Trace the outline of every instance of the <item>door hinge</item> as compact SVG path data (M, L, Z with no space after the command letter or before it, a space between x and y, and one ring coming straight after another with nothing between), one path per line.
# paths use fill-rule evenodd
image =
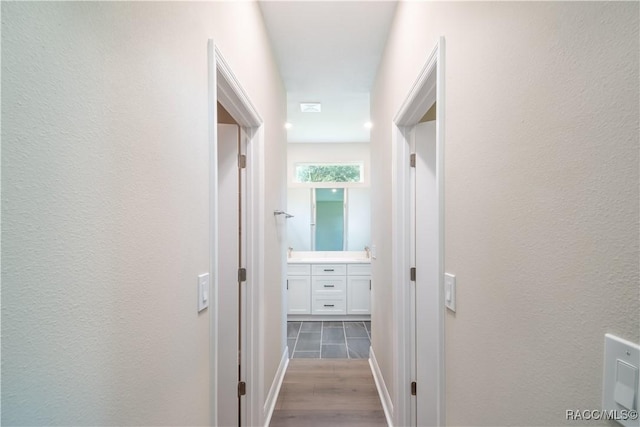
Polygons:
M414 380L414 382L411 382L411 394L412 396L416 396L417 394L417 384Z
M416 280L416 269L417 268L413 267L411 268L410 269L410 280L415 282Z
M411 153L410 156L410 167L415 167L416 165L416 155L415 153Z
M246 395L246 383L242 381L238 383L238 397L240 397Z
M246 155L242 154L241 153L238 157L238 166L241 170L242 169L246 168L247 160Z
M244 268L239 268L238 271L238 281L241 282L245 282L247 279L247 270Z
M289 287L289 280L287 280L286 283L286 288L288 291Z

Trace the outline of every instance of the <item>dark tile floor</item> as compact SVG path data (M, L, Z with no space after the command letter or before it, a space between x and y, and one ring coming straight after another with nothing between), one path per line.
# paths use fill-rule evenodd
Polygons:
M371 328L370 321L308 321L300 322L290 321L287 326L288 346L290 358L334 358L367 359L369 355Z

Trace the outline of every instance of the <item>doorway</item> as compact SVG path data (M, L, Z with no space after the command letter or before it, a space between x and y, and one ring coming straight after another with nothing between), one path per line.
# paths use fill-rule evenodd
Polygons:
M246 237L243 231L246 227L244 223L246 206L246 176L240 160L246 151L246 143L241 136L241 128L232 116L218 103L218 122L217 126L218 144L218 192L220 203L218 209L219 233L218 237L223 244L218 254L218 277L219 281L218 298L219 303L218 312L219 319L225 319L218 338L220 360L228 361L237 360L237 369L224 369L219 371L218 388L218 405L220 409L218 419L219 425L241 425L246 416L246 406L243 401L243 394L238 392L238 388L244 381L244 373L242 369L246 362L245 352L246 344L244 340L246 333L246 326L242 319L246 305L244 283L238 272L246 266Z
M441 37L428 58L418 78L393 121L393 217L394 253L393 266L395 282L399 285L394 288L396 314L394 320L396 352L396 393L393 401L395 425L445 425L444 400L444 307L443 290L444 268L444 187L443 183L444 125L444 38Z
M208 40L209 108L209 140L210 236L211 306L209 310L210 326L210 416L212 425L232 425L245 426L262 424L264 419L264 394L260 359L263 346L263 338L259 333L259 320L263 314L262 290L258 285L264 278L262 238L264 220L261 215L264 205L264 192L260 190L264 168L262 120L213 41Z

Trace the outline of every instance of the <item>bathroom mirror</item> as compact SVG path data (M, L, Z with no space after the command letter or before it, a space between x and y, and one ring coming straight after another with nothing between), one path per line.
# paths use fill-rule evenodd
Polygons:
M370 244L370 189L365 187L349 187L345 188L288 188L288 202L287 211L295 217L288 219L287 227L288 231L288 245L295 251L361 251Z

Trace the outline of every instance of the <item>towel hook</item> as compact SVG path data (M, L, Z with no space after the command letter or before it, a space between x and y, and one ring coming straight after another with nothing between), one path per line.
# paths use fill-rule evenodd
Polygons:
M280 210L275 210L274 212L274 216L283 215L285 215L285 218L293 218L294 216L284 211Z

